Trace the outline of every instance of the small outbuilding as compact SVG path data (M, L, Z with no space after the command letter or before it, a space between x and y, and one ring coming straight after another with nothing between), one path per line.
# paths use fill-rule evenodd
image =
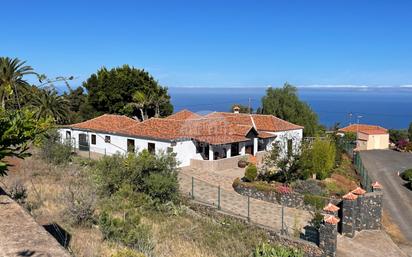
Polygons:
M357 139L356 146L357 150L364 150L385 149L389 149L389 134L388 130L382 127L376 125L358 124L353 124L346 127L339 129L339 132L346 133L354 133L357 135Z

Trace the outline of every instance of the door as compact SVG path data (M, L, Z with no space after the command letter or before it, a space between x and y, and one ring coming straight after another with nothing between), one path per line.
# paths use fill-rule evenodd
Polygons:
M239 143L232 143L231 146L231 156L235 156L239 155Z
M254 155L253 154L253 145L250 145L246 146L246 150L245 148L246 154Z
M83 133L82 133L80 134L79 135L79 150L84 151L89 151L89 145L88 138L87 134Z
M135 140L133 139L127 139L127 152L132 153L135 151Z

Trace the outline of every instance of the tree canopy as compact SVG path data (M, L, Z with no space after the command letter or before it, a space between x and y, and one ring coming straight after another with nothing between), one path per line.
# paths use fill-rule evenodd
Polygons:
M160 86L156 80L146 71L125 65L108 70L109 69L102 67L96 74L92 74L82 86L88 90L88 102L97 112L110 113L126 114L130 116L136 116L143 120L141 109L148 117L157 116L165 116L170 115L173 111L173 107L170 102L170 96L168 95L167 88ZM130 103L137 103L131 106Z
M253 113L253 108L249 108L248 106L240 104L233 104L231 107L230 111L232 112L234 111L234 107L239 107L239 112L242 113Z
M297 94L297 88L287 83L286 82L282 88L273 88L271 87L266 90L266 95L262 99L262 110L263 114L270 114L285 120L299 125L304 126L304 134L307 136L314 136L319 132L320 127L317 114L314 112L312 110L308 104L300 100Z

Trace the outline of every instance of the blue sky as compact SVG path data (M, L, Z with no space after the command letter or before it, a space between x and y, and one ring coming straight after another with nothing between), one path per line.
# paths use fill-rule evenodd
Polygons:
M198 0L186 1L55 1L2 1L2 30L0 41L0 55L24 59L39 72L50 76L73 75L79 78L74 84L79 84L100 67L115 67L126 63L150 71L164 86L256 86L279 85L286 81L298 85L399 85L412 84L412 1L367 1L361 0L329 1L257 1L202 1Z

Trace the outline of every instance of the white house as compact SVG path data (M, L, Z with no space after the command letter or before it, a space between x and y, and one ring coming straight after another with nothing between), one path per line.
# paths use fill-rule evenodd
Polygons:
M151 118L142 122L123 116L106 114L84 122L61 127L59 131L63 139L70 140L77 149L110 155L117 153L135 152L145 149L153 153L159 151L174 152L181 166L189 166L195 160L210 162L246 155L256 155L272 148L274 140L279 142L283 154L296 150L302 141L303 127L291 123L270 115L215 112L204 115L200 115L184 110L165 118Z

